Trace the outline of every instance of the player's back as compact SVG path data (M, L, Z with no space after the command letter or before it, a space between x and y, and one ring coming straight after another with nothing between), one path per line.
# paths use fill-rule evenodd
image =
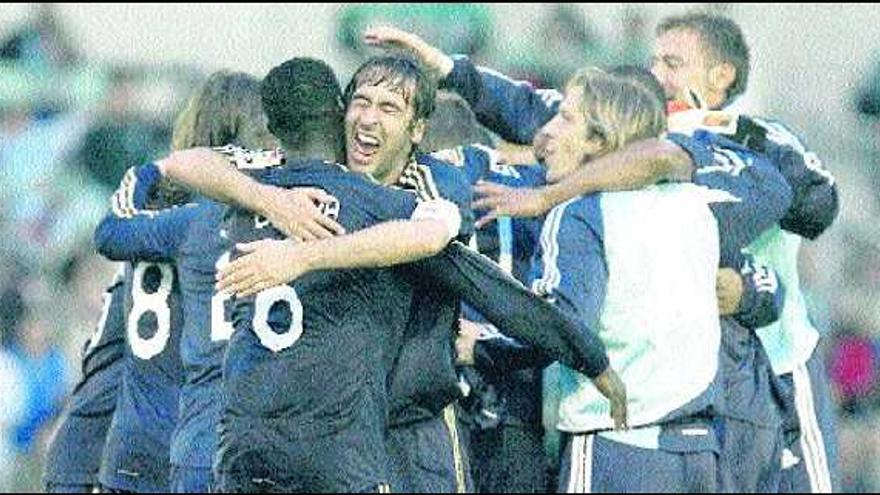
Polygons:
M184 382L181 389L178 424L171 445L171 461L174 466L189 469L205 470L211 467L217 442L216 430L222 409L221 398L222 362L226 344L232 332L230 300L215 292L214 287L217 267L228 261L228 255L231 244L221 231L225 205L200 197L175 259L179 272L183 308L186 318L181 339L180 351L184 372Z
M182 371L178 349L184 317L181 306L179 281L175 265L167 263L138 262L126 265L124 288L126 296L125 324L127 345L121 388L112 424L108 433L100 476L101 484L115 490L151 491L167 489L169 470L168 455L171 436L177 421L178 395L182 379Z
M224 369L225 409L218 462L221 473L259 470L289 489L324 491L330 489L349 491L372 489L388 480L383 431L386 423L386 376L396 353L410 307L410 288L390 269L320 271L309 273L291 284L275 287L250 297L237 299L233 318L236 330L229 344ZM265 171L259 177L263 182L283 187L321 187L338 201L325 207L325 214L339 221L350 232L387 220L409 217L415 206L415 197L409 193L388 189L330 163L308 162ZM251 213L237 210L230 213L229 234L235 243L282 236L266 221ZM236 488L225 481L223 489Z

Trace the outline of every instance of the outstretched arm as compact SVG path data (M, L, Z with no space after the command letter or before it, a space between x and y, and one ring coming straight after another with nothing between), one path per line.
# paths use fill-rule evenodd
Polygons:
M530 145L538 130L556 114L562 95L554 90L536 90L527 82L513 80L493 70L476 67L467 57L458 57L454 59L413 33L387 26L368 29L364 35L364 41L370 45L405 50L411 54L446 87L455 91L467 101L481 124L511 143Z
M330 201L329 195L318 189L310 188L287 190L261 184L238 170L236 150L229 147L230 153L225 155L206 147L175 152L156 163L162 174L202 194L220 202L237 205L265 216L280 230L291 238L306 240L330 237L335 234L344 233L342 226L322 214L314 203ZM269 157L262 157L267 163L254 162L252 154L247 166L251 168L263 168L282 164L280 160L273 164Z
M460 232L461 220L457 205L445 200L431 200L419 204L410 219L384 222L351 234L307 243L299 243L288 240L265 240L237 246L245 255L233 261L218 273L218 289L244 297L268 288L290 282L311 271L326 269L342 269L389 266L406 263L437 254Z
M581 195L604 191L634 190L662 181L690 181L694 168L694 159L677 144L662 138L653 138L634 143L622 149L595 159L586 165L576 167L572 173L560 182L535 189L516 189L485 182L475 185L475 195L479 198L474 203L474 209L487 209L488 213L477 222L478 228L500 216L533 217L543 215L555 206Z
M191 205L154 211L145 209L151 191L161 177L156 166L151 163L142 166L130 168L124 175L119 188L111 198L111 210L98 225L94 234L94 241L98 252L109 259L117 261L135 260L162 261L172 259L177 251L186 229L197 210Z

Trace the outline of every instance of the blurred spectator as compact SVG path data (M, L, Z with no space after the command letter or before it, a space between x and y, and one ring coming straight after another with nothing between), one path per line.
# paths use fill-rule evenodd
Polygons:
M613 65L633 65L645 67L651 54L651 41L653 37L646 18L646 14L642 8L631 5L627 5L624 9L622 20L622 40L619 53Z
M44 70L69 67L78 62L79 56L65 32L59 21L55 4L49 3L32 3L31 19L23 26L13 31L11 35L0 44L0 59L10 61L24 65L31 69Z
M4 347L0 347L0 399L0 491L10 491L12 483L12 478L15 474L15 459L14 438L16 425L20 423L24 410L24 398L26 394L23 384L23 373L15 357ZM0 328L3 340L7 340L7 334L11 333L6 326Z
M106 96L104 112L86 133L76 158L75 162L109 192L116 188L127 167L145 163L167 152L171 134L170 125L140 112L136 100L136 75L120 69L111 74L110 87Z
M856 99L855 106L858 113L873 118L880 118L880 63L878 63L868 78L862 83L862 87L856 95Z
M15 446L21 453L29 453L34 449L40 437L60 412L67 394L67 368L66 361L53 336L55 323L45 316L38 316L35 309L30 309L12 351L25 375L23 382L26 390L25 411L24 416L16 429L14 440Z
M511 51L506 50L499 54L507 59L503 69L514 78L529 81L537 88L561 88L565 82L576 70L588 65L605 66L611 59L607 46L595 27L590 23L581 7L574 4L554 4L548 8L547 14L539 20L537 32L542 34L535 39L526 40L527 44L520 45Z

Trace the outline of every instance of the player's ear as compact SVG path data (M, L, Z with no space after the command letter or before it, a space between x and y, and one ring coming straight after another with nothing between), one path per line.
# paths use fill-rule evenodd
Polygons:
M709 83L716 91L726 92L733 84L736 79L736 69L730 62L723 62L713 67L709 72Z
M426 131L427 123L427 119L418 119L412 124L410 132L411 137L411 141L414 145L418 145L423 139Z

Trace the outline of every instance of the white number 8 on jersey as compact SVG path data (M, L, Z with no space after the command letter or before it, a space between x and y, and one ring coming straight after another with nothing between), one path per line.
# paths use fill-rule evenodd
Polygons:
M173 288L174 272L169 264L149 263L142 262L135 264L132 283L132 307L127 320L127 336L130 347L134 355L141 359L148 360L162 352L165 348L170 337L171 314L169 304L169 297ZM146 338L140 336L138 329L140 318L150 312L155 313L157 329L153 336ZM159 271L160 277L158 287L154 293L145 292L144 282L146 271L152 268Z

